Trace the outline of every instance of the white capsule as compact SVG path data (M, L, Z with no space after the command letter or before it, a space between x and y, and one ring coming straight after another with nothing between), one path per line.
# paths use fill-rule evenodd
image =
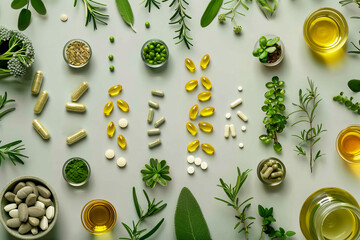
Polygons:
M121 168L125 167L127 163L126 159L122 157L121 157L117 159L117 165Z
M196 158L192 155L189 155L187 158L187 162L190 164L194 163L195 159Z
M236 136L236 132L234 124L231 124L230 127L230 132L232 137L235 138Z
M201 167L202 170L206 170L208 167L208 166L207 162L202 162L200 167Z
M238 86L238 91L241 92L243 91L243 87L242 86Z
M119 124L120 128L126 128L128 125L128 120L124 118L122 118L119 120Z
M12 204L5 205L4 208L5 212L11 212L9 211L13 210L17 208L17 204L15 203L10 203Z
M39 201L36 201L35 206L35 207L39 207L40 208L45 209L45 204Z
M236 107L242 103L242 100L243 99L239 98L238 99L231 103L230 106L232 109Z
M244 121L245 122L249 121L248 120L248 117L243 113L240 111L237 112L238 117Z
M246 126L242 126L241 129L244 133L246 130Z
M18 209L14 209L9 212L9 216L13 218L19 218L19 216Z
M115 154L114 150L110 149L107 149L105 152L105 157L108 159L113 159L115 155Z
M244 148L244 144L243 143L239 143L239 148L242 149Z
M225 117L226 119L230 119L231 117L231 113L226 113Z
M194 174L195 170L193 166L189 166L187 169L188 174L190 175Z
M201 158L197 158L199 157L195 158L194 162L196 166L200 166L202 162Z
M229 137L230 129L230 125L225 125L224 133L224 137L227 138Z

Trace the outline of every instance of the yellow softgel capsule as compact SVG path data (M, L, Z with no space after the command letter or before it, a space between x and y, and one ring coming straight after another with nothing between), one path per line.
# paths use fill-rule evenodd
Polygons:
M211 82L207 77L203 76L199 79L201 79L201 82L204 87L208 90L211 90L212 86L212 83Z
M202 145L201 143L201 147L204 152L209 155L213 155L215 151L214 147L211 145L207 143L203 143Z
M210 133L213 131L213 125L207 122L200 122L198 125L201 130L205 132Z
M125 100L119 99L118 98L117 103L118 107L124 112L128 112L129 110L129 106L128 104Z
M205 54L207 55L204 55L200 62L200 65L202 69L206 69L209 63L210 59L210 58L209 54Z
M105 116L109 116L111 113L113 109L113 103L114 102L110 101L108 102L107 102L105 106L103 111L104 111Z
M195 140L191 142L190 142L187 147L188 152L194 152L198 148L200 144L199 140Z
M187 122L186 125L186 129L187 127L188 132L194 136L197 134L197 130L196 126L192 123L191 122Z
M200 93L199 92L198 97L199 101L208 101L211 97L211 93L208 91L204 91Z
M111 138L112 138L115 132L115 126L114 122L109 122L108 126L107 127L107 135Z
M196 80L192 80L188 81L185 85L185 89L188 91L192 91L197 87L198 83L198 81Z
M214 114L215 108L213 107L207 107L203 108L200 112L200 115L203 117L208 117L213 115Z
M189 111L189 117L191 120L195 120L197 117L199 110L199 106L196 104L192 106Z
M194 72L195 70L195 65L193 61L189 58L186 58L185 61L185 65L190 72Z
M108 91L109 95L113 97L114 96L118 95L122 90L122 85L115 85L111 87Z
M125 148L126 150L127 144L125 137L123 135L119 134L117 137L117 141L119 146L120 146L120 148L124 150Z

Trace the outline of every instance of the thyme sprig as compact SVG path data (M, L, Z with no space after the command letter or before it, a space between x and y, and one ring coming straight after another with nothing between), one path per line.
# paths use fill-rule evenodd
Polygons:
M144 189L143 192L147 201L147 208L146 212L144 212L139 204L138 199L136 193L135 187L133 187L133 199L136 211L139 218L138 222L135 225L135 221L132 221L132 228L123 222L122 223L122 224L128 233L130 237L131 238L121 238L119 239L128 240L144 240L148 238L154 234L162 224L164 222L164 218L161 219L158 223L158 224L145 234L141 235L148 230L146 229L140 229L139 226L143 220L144 221L147 218L156 214L163 210L167 205L166 203L162 204L163 201L162 201L155 203L155 199L154 198L151 202L148 195Z
M347 108L356 113L360 115L360 104L359 102L353 103L353 97L347 98L349 97L344 96L344 92L340 92L340 94L334 97L333 96L333 100L340 103L340 104L344 104Z
M297 104L294 103L292 104L299 109L291 113L302 113L299 120L295 122L292 126L296 125L303 122L308 123L309 127L305 129L301 130L299 135L292 135L297 137L300 141L295 150L298 154L303 156L309 158L310 164L310 171L312 172L313 168L313 164L323 155L319 149L314 156L314 147L317 142L321 139L320 134L326 131L321 124L316 124L316 128L314 122L316 110L319 104L323 100L319 98L318 88L315 86L313 81L308 78L309 89L308 87L305 93L303 93L302 89L299 89L299 103ZM309 150L309 154L303 149L305 145Z
M22 143L22 141L20 140L19 140L0 146L0 165L1 167L2 160L6 160L5 155L7 155L9 160L16 166L16 162L22 164L24 164L23 160L20 158L27 158L29 157L20 153L21 151L25 150L25 149L24 145L18 145ZM0 142L1 144L1 140Z
M245 236L246 240L250 239L249 238L249 229L253 222L248 223L248 220L252 220L256 218L246 215L246 211L251 207L251 203L247 203L254 198L252 196L241 203L239 203L239 199L238 194L248 175L251 170L247 169L245 172L241 173L240 169L237 167L237 172L238 174L235 186L233 187L229 184L225 183L220 177L220 185L217 187L221 187L224 191L229 199L228 201L217 197L215 199L225 203L229 206L236 210L236 214L235 216L238 220L238 221L233 229L237 229L241 224L242 226L238 232L245 232Z
M190 36L189 38L188 32L191 31L187 24L186 23L186 19L191 19L191 15L190 17L185 11L186 10L185 5L189 5L189 3L185 0L173 0L169 6L170 7L174 6L176 3L175 12L172 16L171 16L169 24L173 24L172 25L176 24L181 25L179 29L175 31L175 33L179 34L172 39L178 39L179 41L175 43L178 44L182 42L184 42L187 48L190 49L193 44L189 41L193 40Z
M96 22L103 23L101 24L107 25L107 24L104 20L104 18L106 18L110 16L99 11L106 6L106 4L100 3L93 0L82 0L84 3L86 14L85 26L87 26L89 22L93 21L94 29L95 30L97 30L97 26ZM74 6L75 8L77 4L77 0L74 0ZM96 5L94 5L90 4L92 3Z
M160 9L160 2L159 2L155 0L143 0L142 3L145 3L145 8L149 7L148 8L148 11L151 12L151 6L153 5L158 9Z
M226 21L226 18L229 18L233 23L234 21L235 26L233 27L233 31L237 34L239 34L241 32L242 28L236 21L235 16L236 18L236 14L240 15L245 16L245 15L237 10L237 8L240 4L242 6L247 10L249 10L248 6L243 3L242 0L231 0L229 1L224 3L224 7L227 3L228 4L235 2L235 3L232 8L221 7L223 8L221 9L227 10L223 13L219 14L218 19L220 23L222 23Z
M11 102L15 102L15 100L11 99L8 100L7 97L7 93L6 91L2 97L0 94L0 109L2 109L6 104ZM11 107L13 108L9 108L1 112L0 110L0 121L2 117L11 112L15 110L15 107Z

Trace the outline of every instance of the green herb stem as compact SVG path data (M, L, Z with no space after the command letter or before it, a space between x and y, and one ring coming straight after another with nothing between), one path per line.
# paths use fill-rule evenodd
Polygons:
M170 19L170 23L168 23L173 25L176 24L180 25L179 29L174 32L179 34L173 38L175 39L179 39L179 41L175 43L178 44L182 42L184 42L187 48L189 49L194 45L190 42L192 39L188 34L187 32L191 30L190 29L187 25L186 23L186 19L191 19L191 17L185 12L186 8L185 8L184 4L189 5L189 3L185 0L173 0L169 6L170 7L174 6L176 2L177 4L175 8L175 12Z

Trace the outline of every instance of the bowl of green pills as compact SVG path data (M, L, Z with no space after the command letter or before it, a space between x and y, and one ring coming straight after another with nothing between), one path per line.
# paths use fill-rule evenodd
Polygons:
M78 157L73 157L75 158L71 158L65 162L62 173L65 180L68 184L72 186L77 187L81 186L87 183L89 179L91 171L90 166L87 161L83 159Z
M168 60L169 52L167 45L162 41L158 39L150 39L143 44L141 51L141 55L142 59L145 64L146 65L151 68L157 68L161 67L166 64Z

